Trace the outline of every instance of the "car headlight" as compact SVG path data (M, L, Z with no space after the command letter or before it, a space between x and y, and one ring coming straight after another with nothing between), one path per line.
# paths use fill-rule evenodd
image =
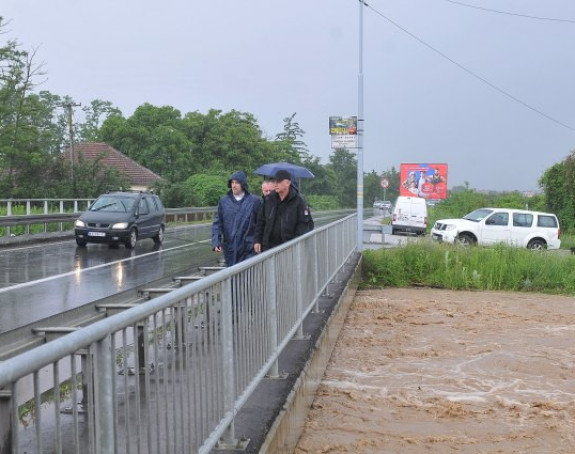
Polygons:
M128 225L128 223L126 222L120 222L122 223L117 223L112 225L111 229L123 230L127 229Z
M446 225L445 230L447 231L451 231L456 229L456 226L454 225Z
M82 220L78 219L75 222L75 227L85 227L85 223Z

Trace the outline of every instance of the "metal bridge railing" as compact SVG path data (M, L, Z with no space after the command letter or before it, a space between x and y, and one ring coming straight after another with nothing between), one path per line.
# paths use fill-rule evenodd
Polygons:
M236 415L265 376L278 376L278 357L291 339L302 335L302 324L307 314L316 308L329 283L357 251L355 214L323 227L253 258L66 335L0 364L0 452L71 453L206 453L217 446L238 446L233 427Z
M35 233L64 232L72 229L71 225L90 205L93 199L0 199L0 236L11 237L15 231L15 227L19 228L18 233L28 235ZM213 219L218 207L183 207L181 208L166 208L166 223L201 221ZM34 225L43 225L33 232L31 228Z

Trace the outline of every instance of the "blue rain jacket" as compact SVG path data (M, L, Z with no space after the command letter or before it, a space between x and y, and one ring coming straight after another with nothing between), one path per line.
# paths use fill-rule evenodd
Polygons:
M228 179L228 187L231 187L231 180L239 181L245 193L243 198L238 202L234 196L231 190L220 199L212 226L212 249L221 246L223 250L226 265L231 266L255 255L253 247L256 221L262 198L249 193L245 172L237 171Z

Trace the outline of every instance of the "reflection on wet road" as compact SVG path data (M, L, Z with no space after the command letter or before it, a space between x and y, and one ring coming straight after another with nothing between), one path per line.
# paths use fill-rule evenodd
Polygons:
M11 330L125 291L141 288L150 282L172 276L199 266L212 265L221 257L211 252L211 223L185 226L167 229L164 243L157 248L151 239L139 241L133 251L121 246L113 248L106 245L90 244L85 248L78 247L73 239L59 242L0 251L0 334ZM348 214L343 212L331 212L316 219L316 226L324 225Z
M105 245L90 245L86 248L78 248L73 240L47 245L21 248L0 253L1 278L0 299L0 333L74 308L145 284L152 281L176 274L198 264L212 263L215 257L210 248L209 239L210 225L198 225L167 232L164 244L159 248L150 240L144 240L138 243L135 249L129 250L123 247L111 248Z

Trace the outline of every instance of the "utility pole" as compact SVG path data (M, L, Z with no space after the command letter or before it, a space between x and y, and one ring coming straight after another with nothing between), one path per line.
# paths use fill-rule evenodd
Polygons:
M73 107L81 106L81 103L69 102L61 106L67 110L68 117L69 135L70 145L69 143L70 149L71 177L72 187L72 196L76 195L76 188L74 170L75 161L74 144L73 116Z
M363 104L364 100L363 85L363 7L369 5L363 0L359 0L359 59L358 82L358 117L357 144L358 148L357 165L357 210L358 214L357 235L358 251L361 252L363 248L363 205L364 193L363 170L363 142L365 126L364 125L364 108Z

